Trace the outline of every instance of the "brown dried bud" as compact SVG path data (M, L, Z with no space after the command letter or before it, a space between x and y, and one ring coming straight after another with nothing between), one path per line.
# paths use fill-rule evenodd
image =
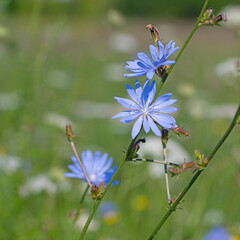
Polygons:
M159 31L156 27L151 24L147 24L149 25L146 25L146 29L150 30L150 32L154 42L156 43L160 40L159 35Z
M180 168L176 168L172 167L168 169L169 173L173 174L171 175L173 176L181 174L181 169Z
M72 142L74 138L73 130L72 129L71 124L67 124L66 127L66 135L68 139L69 142Z
M222 21L227 22L227 20L226 16L222 13L223 14L220 14L210 20L210 23L214 25L216 25L220 22Z
M180 165L182 168L183 169L193 168L197 166L197 162L193 161L189 162L187 162Z
M168 136L169 130L162 128L162 144L166 146L166 145L168 141Z
M189 132L188 131L183 129L179 127L172 128L172 129L180 138L180 135L183 135L187 137L189 136Z

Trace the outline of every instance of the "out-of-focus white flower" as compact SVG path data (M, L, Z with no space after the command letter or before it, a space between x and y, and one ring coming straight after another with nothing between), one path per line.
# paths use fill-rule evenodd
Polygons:
M116 82L122 81L123 79L122 75L125 73L123 72L125 72L123 67L122 64L116 63L111 63L107 65L104 70L104 74L105 78L109 81Z
M107 17L110 23L118 27L123 25L125 23L125 19L121 12L117 11L119 10L114 9L110 9L107 13Z
M26 197L32 194L35 195L36 195L44 191L45 191L49 194L55 194L57 190L57 186L47 175L43 174L39 174L31 177L19 188L19 195L22 197Z
M0 157L0 171L2 171L7 174L9 175L16 172L19 169L20 165L20 158L16 156L12 156L6 155L7 156Z
M240 5L227 5L227 7L226 5L222 11L223 12L224 12L227 17L227 24L224 25L227 27L240 27Z
M192 84L183 84L185 83L181 84L177 87L178 92L181 96L189 98L190 97L194 96L194 95L196 91L196 90Z
M71 121L68 117L52 112L48 113L44 116L44 121L49 124L57 127L61 129L64 129L67 123L71 122Z
M231 119L234 115L238 105L233 103L231 104L211 105L205 101L204 100L196 99L190 99L192 100L186 103L190 115L195 118L200 119L204 118L211 119L223 118L227 118ZM194 105L194 108L191 107Z
M92 118L109 118L113 115L111 114L116 111L117 104L108 103L104 103L87 101L80 101L75 104L74 105L74 112L78 114L81 118L87 118L85 119Z
M217 77L218 77L223 80L226 85L231 85L238 79L236 78L240 76L240 58L229 58L217 64L214 71Z
M218 209L209 209L205 214L204 216L204 220L205 224L213 226L222 224L223 221L225 216L224 217L224 212L222 210Z
M109 43L114 50L125 53L133 52L135 51L138 44L137 39L132 36L128 34L122 34L118 33L120 34L115 34L110 37L109 39Z
M156 137L148 137L146 143L142 144L139 151L140 156L144 157L146 155L151 157L155 159L161 160L163 155L161 139ZM189 161L190 157L189 153L177 142L173 140L169 139L167 146L167 161L176 163L180 163L180 164L184 162L184 160ZM155 163L148 164L149 168L148 167L151 178L160 178L164 176L164 169L163 165Z
M76 220L75 228L81 230L82 230L88 218L89 214L90 213L83 212L79 217L77 221ZM90 224L88 230L89 231L93 231L93 232L98 230L100 226L99 222L97 222L97 221L93 219Z
M13 92L11 93L0 93L0 110L15 110L19 108L23 103L23 99L21 95L17 92Z

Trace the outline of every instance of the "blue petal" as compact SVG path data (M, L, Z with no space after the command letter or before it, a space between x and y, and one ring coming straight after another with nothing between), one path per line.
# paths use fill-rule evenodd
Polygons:
M153 70L149 70L146 74L147 79L151 80L153 78L155 71L155 69L151 69Z
M65 173L64 176L72 178L78 178L82 179L84 178L79 175L72 173Z
M151 45L149 45L149 49L152 57L154 61L157 61L158 59L158 52L155 46Z
M123 77L136 77L140 76L145 75L145 70L144 72L138 73L136 73L124 74Z
M113 119L125 117L131 114L129 113L133 111L129 110L125 110L127 111L123 111L113 116L111 119Z
M108 153L104 153L100 158L98 162L97 167L95 170L97 171L95 172L99 172L105 164L106 162L108 157Z
M141 70L145 70L145 71L150 69L154 67L152 65L150 66L147 64L141 61L139 61L138 64L141 69Z
M172 93L167 93L169 94L165 94L156 99L152 106L155 105L159 105L161 103L166 101L171 97Z
M148 78L145 82L144 86L143 87L142 98L141 96L142 100L142 104L145 105L146 105L148 99L150 87L149 85L149 81Z
M152 117L148 117L148 120L150 127L154 133L155 135L160 137L161 136L161 132L160 131L156 125L151 118Z
M150 125L149 124L146 116L144 116L143 121L143 127L145 132L148 133L150 130Z
M167 107L165 108L161 108L159 111L159 112L164 113L171 113L177 111L177 108L173 107Z
M156 104L154 102L154 109L157 111L161 111L161 109L173 104L178 100L175 99L169 99L171 100L167 100L167 101Z
M130 85L126 84L126 88L129 95L136 103L138 100L138 98L134 90Z
M149 94L148 99L146 103L146 106L149 107L149 106L152 102L154 98L156 90L156 87L155 80L154 80L151 85L149 89Z
M143 118L144 117L140 116L135 123L132 129L132 133L131 134L133 140L139 133L142 126Z
M164 55L167 55L167 53L171 46L172 42L172 40L165 46Z
M161 59L163 56L164 48L163 44L159 41L158 42L159 55L158 59Z
M114 159L110 158L109 159L108 161L105 165L97 174L99 176L105 172L108 171L112 164L113 160Z
M150 59L145 53L141 52L139 53L138 54L139 60L140 58L143 62L152 67L152 63Z
M167 115L159 114L152 114L151 117L160 125L165 128L170 129L175 126L176 121L175 120L173 117Z
M129 61L125 62L129 65L127 66L126 64L125 67L135 68L138 68L137 62L138 64L139 60L135 60L133 61Z
M138 80L136 78L135 83L135 89L138 100L139 103L141 98L142 92L143 91L141 86Z
M113 98L115 99L123 106L130 109L134 109L138 106L135 105L137 104L135 103L131 100L123 98L115 97Z
M123 123L129 123L136 119L138 117L140 117L138 116L142 113L135 113L137 114L132 114L128 116L121 119L120 122Z

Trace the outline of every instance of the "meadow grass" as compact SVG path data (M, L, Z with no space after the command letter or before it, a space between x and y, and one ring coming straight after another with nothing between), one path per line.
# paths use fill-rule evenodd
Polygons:
M0 110L0 124L1 128L0 145L1 163L6 156L18 156L20 167L12 171L4 170L3 164L0 165L0 239L78 239L79 231L72 226L68 213L76 208L86 184L76 179L65 179L62 174L68 171L67 167L73 154L65 136L64 124L68 119L72 124L76 134L75 142L79 152L88 149L108 152L114 159L114 165L119 163L129 142L131 126L121 124L116 120L109 119L120 109L112 96L126 96L124 83L133 84L134 79L125 79L119 74L119 81L110 81L112 77L106 76L106 67L113 63L119 64L124 68L125 60L134 60L134 52L118 52L110 47L109 38L114 34L121 33L130 34L137 39L136 51L148 51L148 46L151 42L150 37L143 27L149 22L132 20L120 30L115 30L106 21L94 22L87 19L47 19L41 18L30 24L27 18L15 17L10 19L6 18L1 21L9 32L8 36L0 40L0 58L1 88L0 93L16 93L17 109ZM196 148L207 155L225 130L232 116L222 117L208 117L207 110L212 111L213 107L223 104L232 104L237 106L239 88L237 80L230 85L214 74L215 65L225 59L236 56L237 42L232 31L222 27L217 29L209 28L200 28L188 47L161 91L163 93L171 92L179 101L175 104L178 109L175 119L190 132L190 138L178 140L176 136L170 137L181 144L189 153L192 159ZM204 233L217 222L231 228L239 228L240 197L239 192L240 178L239 129L236 128L207 170L186 197L181 206L184 210L177 210L163 228L160 235L160 239L182 240L201 239ZM109 240L146 239L158 220L166 212L166 193L163 179L155 179L150 176L147 163L129 163L125 164L117 179L121 182L109 191L105 200L112 200L118 205L119 211L116 222L106 223L99 212L94 219L98 225L98 230L87 233L87 239ZM57 190L52 194L45 191L25 196L20 195L20 189L31 177L40 174L46 174L57 186ZM161 32L161 26L168 23L163 21L159 24L162 37L166 42L172 39L181 46L192 26L192 22L185 21L171 22ZM190 177L190 172L170 179L172 195L176 197ZM84 212L90 212L93 202L89 196L85 199ZM147 203L142 209L137 208L139 196L143 196ZM100 103L108 103L102 110ZM67 183L65 191L60 187ZM92 108L96 104L100 109ZM113 110L107 112L107 106ZM196 110L198 104L201 110Z

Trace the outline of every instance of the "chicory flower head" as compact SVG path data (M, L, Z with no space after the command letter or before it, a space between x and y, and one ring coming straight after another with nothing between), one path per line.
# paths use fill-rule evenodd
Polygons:
M98 151L97 150L93 156L92 152L89 150L81 152L81 158L84 169L86 173L90 180L91 184L98 186L99 186L101 182L104 182L105 187L109 181L116 170L117 166L110 168L112 164L113 159L111 158L108 159L108 155L109 154L105 153L103 155ZM67 177L74 178L78 178L82 179L86 182L87 182L85 177L77 160L75 157L71 157L73 164L74 165L68 165L68 168L73 172L63 174ZM119 184L117 183L119 182L114 180L112 184Z
M175 63L175 61L169 60L168 61L169 56L175 52L179 47L175 47L175 42L171 41L166 45L165 50L163 45L159 40L158 42L158 47L152 46L154 45L149 45L149 48L153 61L144 53L142 52L138 53L138 58L141 60L127 61L127 64L129 65L125 65L125 69L127 69L133 73L122 75L125 77L136 77L144 75L146 75L147 79L151 80L153 77L156 69L162 66L166 65L170 65Z
M171 93L165 94L161 96L153 102L154 97L156 92L156 85L154 80L150 86L149 81L150 80L146 80L143 89L137 79L135 82L135 91L131 86L126 83L126 88L128 93L132 100L126 99L124 98L114 97L121 105L129 109L121 112L112 117L112 119L121 118L121 123L128 123L133 121L137 119L132 129L131 135L133 140L138 134L142 126L147 134L151 129L156 136L161 136L161 133L156 124L156 123L166 129L170 129L177 126L174 117L165 114L172 113L178 110L174 107L168 107L177 101L176 99L169 100L172 94Z
M227 230L223 227L222 226L218 226L211 229L211 230L207 232L207 233L203 238L203 240L230 240L230 235L229 235Z

